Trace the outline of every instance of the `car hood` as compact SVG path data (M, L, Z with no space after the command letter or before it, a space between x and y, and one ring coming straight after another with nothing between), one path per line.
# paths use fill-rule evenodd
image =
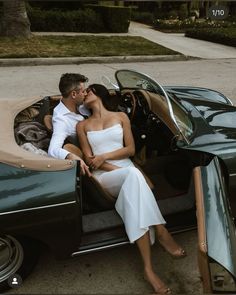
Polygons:
M183 98L190 98L193 100L198 100L200 99L206 101L217 102L226 104L233 105L230 99L225 96L221 93L215 90L209 89L208 88L183 86L165 86L163 87L166 91L174 93L177 96L179 96Z

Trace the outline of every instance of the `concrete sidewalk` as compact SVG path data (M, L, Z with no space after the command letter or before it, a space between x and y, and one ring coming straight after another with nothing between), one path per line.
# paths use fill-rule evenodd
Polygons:
M159 31L153 29L149 26L131 21L129 29L129 35L137 36L141 36L147 39L166 47L181 53L187 56L198 57L198 58L209 59L235 58L236 58L236 47L227 46L216 43L201 40L185 37L184 34L163 33Z

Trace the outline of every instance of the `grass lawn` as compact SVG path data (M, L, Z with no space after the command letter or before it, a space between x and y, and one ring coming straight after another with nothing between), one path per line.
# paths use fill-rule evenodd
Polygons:
M93 36L34 36L27 40L18 38L13 39L0 37L0 58L15 58L50 57L81 57L104 56L153 55L166 55L179 54L179 53L152 42L141 37L117 36Z

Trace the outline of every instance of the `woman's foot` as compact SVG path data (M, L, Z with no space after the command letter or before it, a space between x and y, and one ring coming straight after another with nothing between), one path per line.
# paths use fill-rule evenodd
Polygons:
M157 228L157 233L158 239L160 243L169 254L176 258L184 258L186 255L186 251L177 244L171 235L166 228L162 225L158 225Z
M152 286L154 290L155 294L171 294L171 292L170 288L167 287L155 273L151 270L145 270L144 273L144 279L149 282Z

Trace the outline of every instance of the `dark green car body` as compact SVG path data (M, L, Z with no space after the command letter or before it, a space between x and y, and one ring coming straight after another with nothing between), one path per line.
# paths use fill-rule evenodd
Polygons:
M50 172L27 170L10 166L5 164L1 164L0 168L1 196L0 194L1 212L0 232L4 234L30 237L36 240L42 241L52 248L54 248L54 253L58 256L67 256L77 249L81 236L81 221L80 202L76 187L76 165L71 170Z

